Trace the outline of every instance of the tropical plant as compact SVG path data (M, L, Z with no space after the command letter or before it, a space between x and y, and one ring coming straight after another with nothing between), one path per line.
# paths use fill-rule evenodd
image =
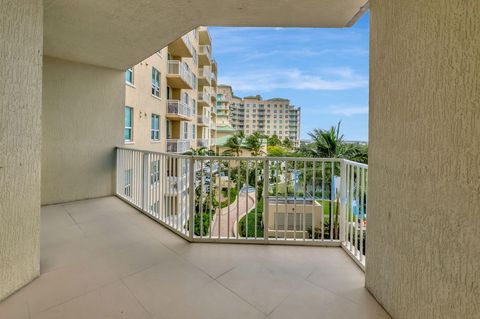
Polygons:
M239 157L241 153L241 149L243 148L243 144L245 139L245 136L243 132L237 132L227 140L224 146L227 148L224 152L224 154L234 154L238 157Z
M282 143L282 146L286 148L287 149L292 149L294 148L294 144L292 140L291 140L287 137L286 136Z
M191 148L187 152L183 153L186 155L201 156L211 156L215 155L215 152L205 147L201 147L199 148L195 148L197 149Z
M271 145L273 146L267 146L267 155L273 157L282 157L288 155L288 151L284 148L281 146Z
M263 142L262 138L264 137L259 132L255 132L247 137L245 140L245 144L244 148L250 151L251 155L254 156L259 156L265 153L262 149Z
M267 137L267 146L281 146L282 143L278 136L274 134L273 136Z

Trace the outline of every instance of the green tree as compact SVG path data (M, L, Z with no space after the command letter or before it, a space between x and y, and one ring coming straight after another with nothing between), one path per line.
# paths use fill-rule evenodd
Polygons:
M224 152L224 154L235 154L238 158L241 154L241 150L244 146L243 145L245 138L245 136L243 132L237 132L227 140L224 146L227 148Z
M315 129L308 134L312 139L312 143L301 149L308 155L313 157L336 158L341 158L350 159L355 153L355 148L350 145L345 143L343 138L343 134L340 133L341 122L338 122L337 126L332 126L329 130Z
M255 132L247 137L245 140L245 149L249 150L252 156L259 156L265 153L262 149L263 142L262 138L264 137L258 132Z
M273 146L267 146L267 155L273 157L283 157L289 153L281 146L275 146L271 145Z
M267 137L267 146L281 146L282 143L278 136L274 134L273 136Z
M282 143L283 144L281 145L287 149L293 149L294 147L293 141L288 138L289 137L285 137L285 138Z
M188 151L184 153L185 155L202 156L211 156L215 155L215 152L205 147L201 147L199 148L195 148L197 149L192 148Z

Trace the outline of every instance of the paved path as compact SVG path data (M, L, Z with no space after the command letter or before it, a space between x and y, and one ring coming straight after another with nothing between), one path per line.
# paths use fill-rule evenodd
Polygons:
M212 237L218 237L220 226L220 237L235 237L236 233L235 228L236 224L246 213L255 207L256 198L254 192L248 192L248 200L245 193L241 192L236 201L229 206L222 209L220 216L217 212L214 218L212 232ZM237 206L238 208L238 221L237 220Z

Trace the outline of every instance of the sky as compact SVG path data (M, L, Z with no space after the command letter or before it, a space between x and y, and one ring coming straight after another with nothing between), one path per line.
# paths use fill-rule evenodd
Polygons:
M327 129L341 121L341 130L346 140L355 140L368 141L368 94L369 18L367 13L352 28L330 29L302 28L256 28L208 27L212 37L213 54L219 65L218 83L232 85L235 95L242 97L259 94L265 99L280 97L289 99L291 104L302 108L301 121L301 139L309 139L308 133L316 128Z

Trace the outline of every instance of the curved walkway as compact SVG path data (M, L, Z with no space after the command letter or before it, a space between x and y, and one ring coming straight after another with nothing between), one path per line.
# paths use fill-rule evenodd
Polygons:
M249 211L254 208L256 203L256 199L255 192L249 192L247 197L247 193L241 192L236 201L227 207L221 209L221 214L216 213L214 218L212 230L212 237L218 237L220 229L220 237L236 237L236 232L234 229L238 221ZM237 211L238 213L238 220L237 217Z

